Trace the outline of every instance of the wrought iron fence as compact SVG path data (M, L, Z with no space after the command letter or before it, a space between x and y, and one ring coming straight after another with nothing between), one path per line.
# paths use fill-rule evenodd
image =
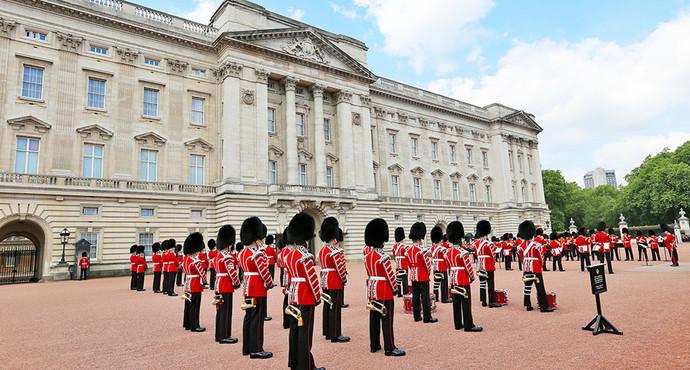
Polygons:
M37 281L37 248L32 244L29 245L22 243L14 245L3 243L4 245L0 246L0 285L4 284L23 283Z

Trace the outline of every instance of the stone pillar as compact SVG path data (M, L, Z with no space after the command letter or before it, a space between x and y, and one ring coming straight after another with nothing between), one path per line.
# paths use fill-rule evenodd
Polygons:
M5 86L0 89L0 107L4 107L6 102L8 75L8 63L10 55L10 41L16 27L16 23L6 19L0 19L0 81L4 82ZM7 134L8 127L6 125L3 130L5 131L0 137L0 144L4 148L12 148L12 135ZM0 170L5 171L12 172L14 171L9 154L7 157L0 162ZM7 109L0 109L0 122L6 123L9 118L7 115Z
M314 158L315 162L316 180L316 186L324 187L327 185L326 180L326 159L325 148L324 125L323 102L323 93L325 86L318 84L312 85L312 92L314 100L314 130L315 134L314 138L315 152Z
M365 181L364 185L366 189L372 191L374 190L373 163L373 147L371 131L371 115L370 111L371 99L368 95L361 95L360 100L362 105L361 114L362 135L363 151L363 168L365 172L364 177Z
M340 91L337 96L337 109L336 109L338 128L338 137L340 160L340 185L344 188L353 188L355 177L353 136L351 103L352 93L348 91Z
M223 98L222 113L222 178L224 183L240 182L241 177L240 164L241 127L240 100L240 78L243 66L241 64L231 61L226 61L217 72L217 76L222 83Z
M678 218L680 230L686 234L690 234L690 221L686 215L685 217L686 213L681 207L679 214L680 217Z
M268 132L267 128L268 96L267 85L269 72L259 69L255 69L256 83L256 91L254 100L256 105L256 125L257 129L256 140L256 158L255 175L256 179L259 184L268 184Z
M295 90L297 79L288 76L283 79L283 83L285 87L286 98L285 103L286 140L287 173L287 184L298 184L298 163L296 121Z
M535 171L534 174L536 182L537 193L532 201L544 204L545 202L542 176L541 167L540 156L538 148L538 143L534 142L529 142L529 153L531 153L534 166L533 170ZM528 163L525 171L528 171L529 165Z

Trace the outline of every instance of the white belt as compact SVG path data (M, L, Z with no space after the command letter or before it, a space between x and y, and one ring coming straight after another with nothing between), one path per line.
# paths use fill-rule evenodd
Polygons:
M306 282L306 279L302 277L291 277L290 281L293 282L298 283L302 282Z
M259 273L257 272L244 272L244 276L259 276Z
M432 260L435 262L441 262L445 260L443 259L441 259L437 258Z
M186 275L187 278L198 278L201 276L197 275Z
M371 276L370 275L369 280L384 281L388 279L387 278L378 276Z
M217 272L216 277L220 277L229 276L229 274L227 273L218 273Z
M321 271L324 272L337 271L333 268L322 268Z
M528 260L538 260L538 258L532 257L526 257L523 259Z
M396 260L401 260L405 258L405 256L395 256Z
M138 263L131 263L131 265L136 265Z
M450 270L452 271L465 270L465 268L463 267L451 267Z

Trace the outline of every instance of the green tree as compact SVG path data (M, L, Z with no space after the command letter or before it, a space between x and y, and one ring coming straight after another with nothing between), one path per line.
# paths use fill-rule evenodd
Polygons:
M566 225L566 218L565 209L571 197L570 197L568 184L559 170L554 170L546 169L542 171L545 199L550 209L551 213L550 217L553 230L564 230Z

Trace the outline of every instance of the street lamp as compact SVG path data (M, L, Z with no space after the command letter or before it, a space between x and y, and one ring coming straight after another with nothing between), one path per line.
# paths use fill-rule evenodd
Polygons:
M70 233L65 227L60 234L62 246L62 255L61 260L58 265L66 265L65 256L65 247L69 240Z

